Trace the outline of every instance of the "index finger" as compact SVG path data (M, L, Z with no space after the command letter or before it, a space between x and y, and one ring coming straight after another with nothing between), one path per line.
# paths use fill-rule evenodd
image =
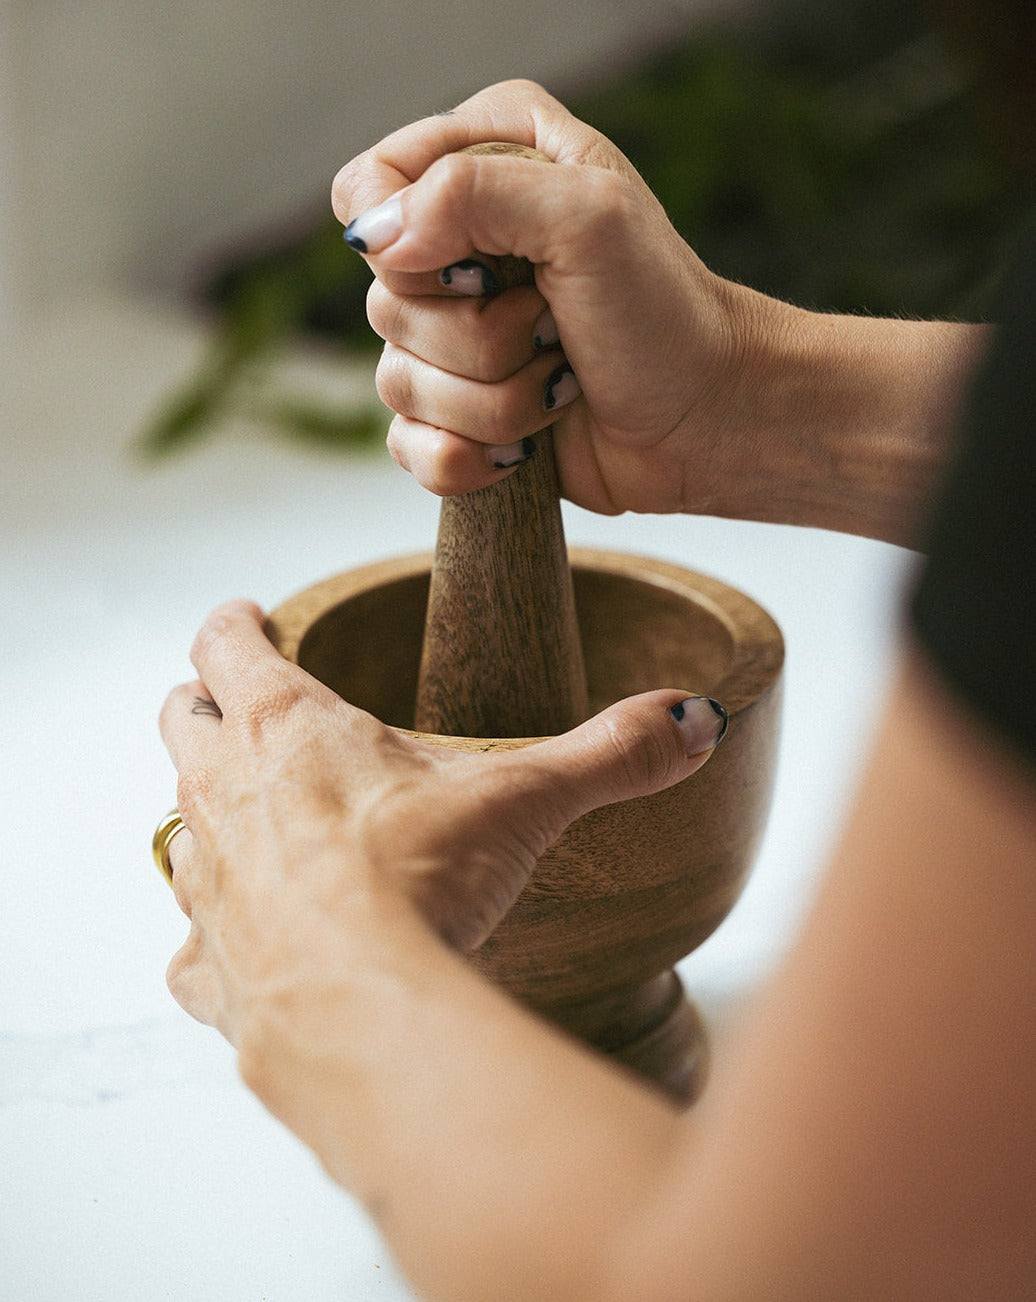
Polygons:
M332 205L337 218L346 225L353 219L418 179L437 158L488 140L502 139L533 147L559 161L576 152L576 136L590 132L540 86L528 81L507 81L477 93L448 113L429 117L398 130L342 168L336 176L332 188ZM562 136L555 123L559 116L574 130Z
M191 649L191 658L200 678L221 710L225 713L246 694L254 696L256 675L276 668L286 663L266 636L264 629L265 614L255 603L248 601L231 601L219 606L209 615L195 639Z

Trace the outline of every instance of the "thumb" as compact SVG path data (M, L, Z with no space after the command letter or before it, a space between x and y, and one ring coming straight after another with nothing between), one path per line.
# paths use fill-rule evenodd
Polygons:
M691 775L706 763L728 728L728 712L719 702L704 696L687 696L669 689L642 694L617 703L575 729L520 752L527 765L525 782L541 786L566 826L593 808L663 790Z

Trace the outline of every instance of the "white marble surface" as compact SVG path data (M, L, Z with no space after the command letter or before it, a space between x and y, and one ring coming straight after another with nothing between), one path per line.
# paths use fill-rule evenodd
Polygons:
M0 594L4 611L0 764L0 863L4 882L0 979L0 1298L46 1302L217 1298L224 1302L403 1299L409 1296L359 1208L325 1179L316 1161L264 1113L238 1080L232 1055L216 1035L181 1016L164 987L163 969L186 929L150 860L150 832L172 799L173 773L156 736L155 715L168 687L190 674L186 648L206 611L225 596L248 595L268 604L337 569L433 545L437 506L382 454L338 459L293 451L246 430L156 470L142 470L127 450L143 415L198 348L193 324L143 304L98 298L69 305L22 340L13 385L1 397ZM764 603L782 624L788 644L785 727L775 807L755 873L731 919L683 966L690 986L716 1018L765 974L787 943L824 859L886 687L896 626L895 594L911 558L892 548L815 532L710 520L651 518L599 519L569 511L569 540L668 557L732 581ZM322 368L319 374L364 387L370 378Z

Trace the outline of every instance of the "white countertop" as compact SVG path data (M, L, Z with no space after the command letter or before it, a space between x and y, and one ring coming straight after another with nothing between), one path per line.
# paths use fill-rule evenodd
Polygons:
M156 469L141 469L127 449L145 413L182 373L200 344L197 326L165 310L113 298L79 302L30 333L0 408L0 595L5 616L0 761L0 855L5 887L0 970L0 1298L28 1302L213 1299L223 1302L389 1302L410 1297L361 1211L240 1085L228 1046L181 1014L164 987L164 968L187 929L149 858L152 827L173 801L173 772L156 735L155 716L168 688L191 675L186 650L207 609L228 596L250 596L267 605L339 569L433 546L438 506L382 453L335 458L296 450L241 429ZM568 541L666 557L733 582L769 608L789 643L781 766L770 825L750 885L727 923L681 967L691 991L715 1020L767 972L788 941L825 856L887 683L896 624L895 594L911 558L895 548L818 532L702 519L600 518L569 510ZM370 374L319 364L319 376L369 389Z

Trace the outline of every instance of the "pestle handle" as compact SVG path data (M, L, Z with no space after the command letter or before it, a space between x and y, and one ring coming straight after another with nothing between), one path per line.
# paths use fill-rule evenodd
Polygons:
M551 431L547 427L536 436L536 453L503 480L466 495L443 498L430 588L415 710L415 729L430 733L483 738L545 736L565 731L588 717L586 681L561 511ZM534 268L522 258L492 259L504 287L534 283ZM524 147L503 142L472 146L470 152L544 157Z

